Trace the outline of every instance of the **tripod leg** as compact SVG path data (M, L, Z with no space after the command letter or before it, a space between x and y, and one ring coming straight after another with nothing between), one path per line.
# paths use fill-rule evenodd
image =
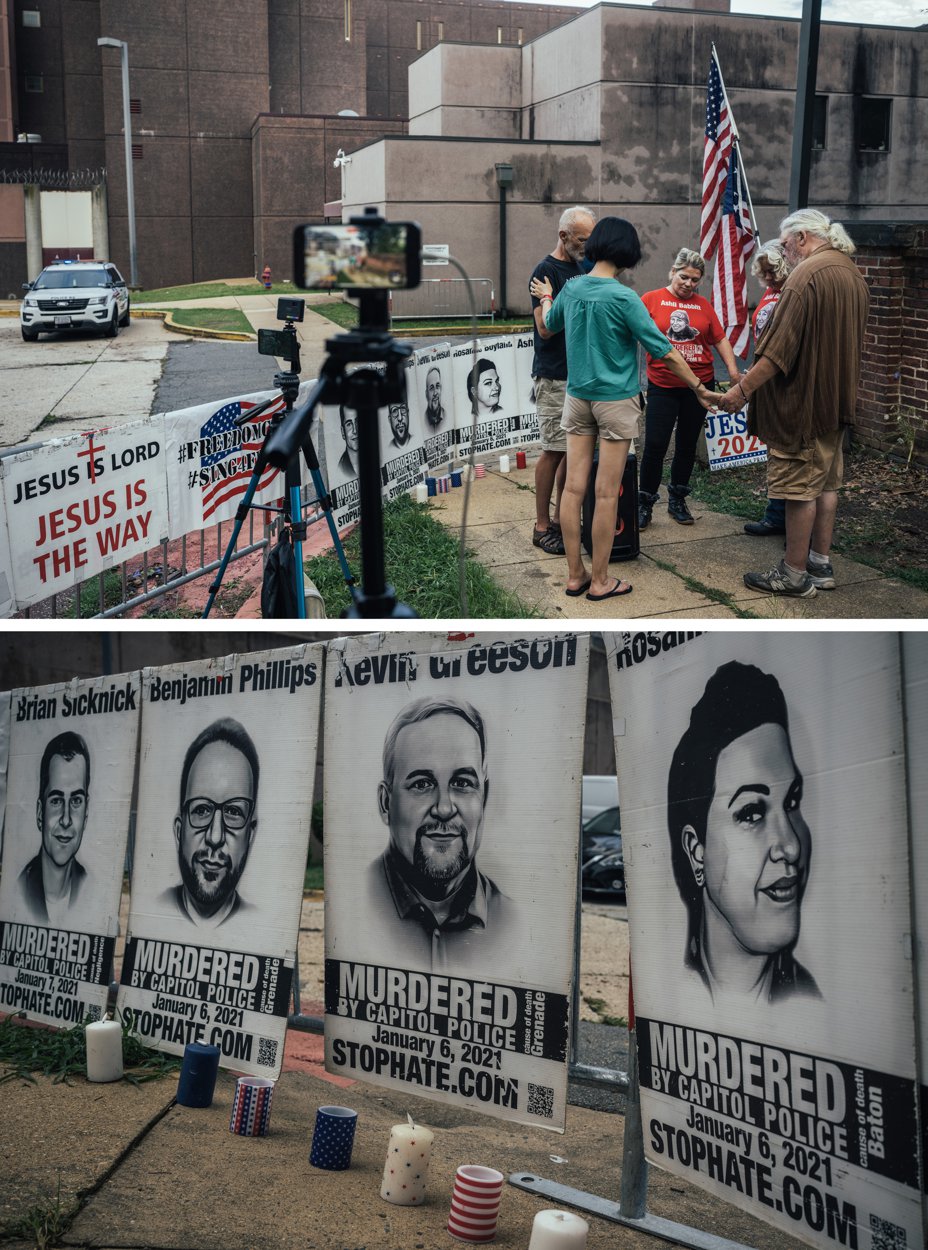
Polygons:
M338 531L328 503L328 492L321 475L319 464L311 438L307 437L302 449L318 499L322 502L322 507L339 564L345 581L350 593L354 597L355 578L350 569Z
M288 497L294 553L295 589L298 616L300 620L306 618L305 592L303 562L303 536L305 532L302 515L301 487L299 483L299 472L292 474L289 466L287 472ZM291 480L295 475L296 483Z

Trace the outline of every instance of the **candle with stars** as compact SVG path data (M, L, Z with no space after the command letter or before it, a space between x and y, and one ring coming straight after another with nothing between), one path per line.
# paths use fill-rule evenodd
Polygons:
M395 1125L391 1128L381 1190L381 1197L397 1205L420 1205L424 1202L429 1162L434 1135L430 1130L414 1123L411 1116L407 1116L407 1123Z

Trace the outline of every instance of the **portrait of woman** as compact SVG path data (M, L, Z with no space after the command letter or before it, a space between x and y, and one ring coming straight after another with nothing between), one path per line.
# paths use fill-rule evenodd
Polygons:
M752 665L732 661L717 668L691 713L689 725L674 751L668 781L668 821L674 877L689 916L685 964L699 973L715 1000L732 993L772 1004L794 995L821 997L814 978L792 955L799 936L801 906L810 871L812 836L802 814L803 776L794 758L785 699L776 678Z
M500 397L501 386L496 365L488 358L480 358L468 375L468 395L471 406L471 412L481 418L501 411Z

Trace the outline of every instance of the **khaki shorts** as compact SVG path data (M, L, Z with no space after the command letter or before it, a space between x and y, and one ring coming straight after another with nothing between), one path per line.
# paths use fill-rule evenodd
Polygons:
M561 422L566 394L566 381L542 377L534 378L534 391L542 451L566 452L566 436L561 427Z
M842 485L843 461L843 429L816 438L811 445L796 452L782 452L768 446L767 477L768 497L799 501L815 501L823 492L836 490Z
M607 441L619 441L637 439L642 408L639 397L610 401L590 401L574 397L568 394L565 401L561 428L568 434L598 436Z

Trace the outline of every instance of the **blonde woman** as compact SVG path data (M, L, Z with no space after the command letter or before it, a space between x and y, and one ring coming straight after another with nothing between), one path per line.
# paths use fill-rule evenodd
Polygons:
M665 360L647 355L648 383L645 442L640 469L639 528L644 529L650 523L654 504L658 501L664 460L676 429L675 446L670 475L668 513L678 524L691 525L695 521L686 503L699 435L703 427L705 410L691 390L668 368ZM714 378L713 348L718 350L733 383L740 375L734 351L710 302L696 292L705 272L705 261L699 253L682 247L674 259L667 286L646 293L642 299L656 325L678 351L702 383L711 391Z

